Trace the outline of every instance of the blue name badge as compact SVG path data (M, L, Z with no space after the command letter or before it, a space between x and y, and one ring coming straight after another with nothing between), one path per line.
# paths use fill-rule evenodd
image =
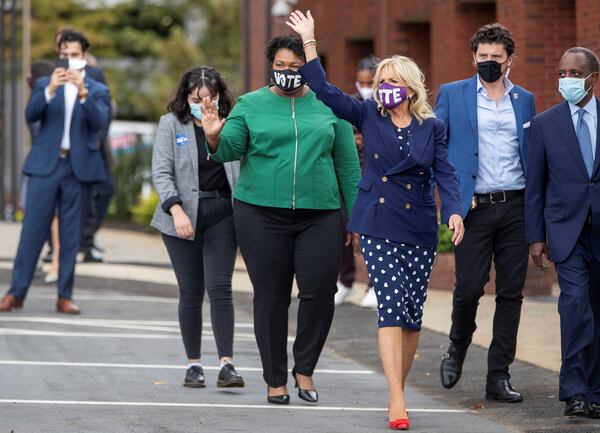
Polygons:
M188 139L186 135L184 134L179 134L179 133L175 135L176 145L179 147L184 147L188 145Z

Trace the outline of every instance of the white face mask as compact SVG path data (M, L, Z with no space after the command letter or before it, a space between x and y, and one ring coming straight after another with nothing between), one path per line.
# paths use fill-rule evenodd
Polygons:
M69 69L81 70L84 69L88 62L84 59L71 58L70 60L69 58Z
M360 87L358 80L355 84L357 89L363 100L372 99L373 95L373 88L371 87Z

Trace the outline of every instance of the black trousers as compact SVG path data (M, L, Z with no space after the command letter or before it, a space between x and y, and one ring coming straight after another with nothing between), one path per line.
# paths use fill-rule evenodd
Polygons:
M195 239L191 241L168 235L162 234L178 283L180 294L178 311L180 327L184 345L188 359L200 358L203 323L202 311L205 289L210 301L211 322L219 358L233 356L234 318L234 308L232 298L232 277L237 249L233 221L231 200L227 198L215 198L213 199L201 199L199 203Z
M475 319L480 297L484 294L484 285L488 282L491 263L493 257L496 271L496 307L493 322L493 337L488 353L488 383L509 378L509 365L514 361L522 301L522 293L527 271L528 259L528 246L525 239L524 218L524 196L520 195L503 203L489 204L482 204L471 210L465 220L465 235L461 244L455 248L456 276L456 285L453 298L452 325L449 338L457 346L466 349L471 342L473 333L476 329Z
M302 375L312 376L329 331L334 313L334 298L342 244L342 214L340 210L287 209L256 206L236 200L234 204L234 217L238 242L254 288L254 328L262 363L264 380L271 387L284 386L287 381L288 310L291 300L292 283L295 275L299 291L299 304L296 337L293 347L295 370Z

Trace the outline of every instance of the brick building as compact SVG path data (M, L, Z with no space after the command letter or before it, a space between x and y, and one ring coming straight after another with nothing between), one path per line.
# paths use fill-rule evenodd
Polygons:
M564 50L572 46L581 45L600 53L600 0L345 0L298 0L293 7L304 11L310 9L317 23L318 50L323 59L330 80L347 92L354 92L354 76L356 64L360 58L372 53L379 57L395 54L407 55L415 59L426 74L428 86L434 98L441 84L470 76L474 73L469 46L470 37L483 24L497 21L509 28L515 37L517 59L510 76L512 80L536 94L538 110L543 110L560 101L557 86L556 66ZM264 56L264 47L268 36L289 33L283 19L271 16L272 0L245 0L243 18L245 33L244 83L247 91L265 85L267 71Z

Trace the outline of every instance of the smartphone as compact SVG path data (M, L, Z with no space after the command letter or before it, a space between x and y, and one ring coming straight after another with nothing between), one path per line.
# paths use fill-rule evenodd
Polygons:
M60 58L56 60L55 65L55 69L57 68L61 68L68 69L69 67L69 59L64 58Z

